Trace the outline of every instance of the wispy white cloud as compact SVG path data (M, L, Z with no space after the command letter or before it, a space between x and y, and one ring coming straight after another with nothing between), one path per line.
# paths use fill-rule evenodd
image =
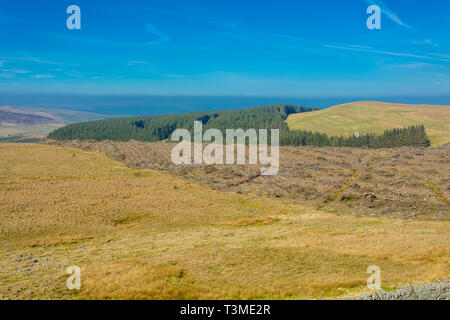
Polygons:
M435 53L428 53L431 55L447 59L449 59L448 61L450 61L450 55L449 54Z
M379 49L368 47L359 47L350 45L340 44L324 44L323 46L325 47L338 49L356 51L372 53L394 56L414 58L422 59L439 61L446 62L450 62L450 59L443 57L441 58L415 54L402 52L398 52Z
M15 78L17 75L15 73L3 72L1 73L0 74L0 78Z
M8 56L0 56L0 59L16 61L20 61L31 62L39 64L61 65L65 65L64 64L59 62L48 60L38 58L31 56L12 56L14 57Z
M124 42L108 39L102 38L77 35L71 35L56 33L48 33L42 36L49 40L58 41L62 41L60 42L66 41L71 43L75 43L74 42L86 45L90 45L110 47L123 47L138 48L145 47L149 45L149 43L128 42Z
M409 58L422 59L433 61L450 62L450 56L443 54L439 54L435 53L426 55L410 53L393 51L376 48L364 45L347 44L328 42L323 41L306 39L294 36L283 34L250 34L243 32L236 33L232 32L221 33L221 34L227 36L242 40L268 45L272 47L282 47L282 42L279 40L284 40L286 44L290 45L289 50L300 45L303 50L305 45L315 47L319 47L360 52L374 53L376 54Z
M438 44L433 41L429 39L425 39L427 40L417 41L413 41L414 44L421 45L427 45L435 47L439 47L439 44Z
M31 71L23 69L13 68L4 68L3 65L4 61L0 61L0 65L3 77L4 78L8 78L15 77L19 75L23 75L26 74L31 73Z
M55 76L51 74L35 74L37 75L32 75L31 78L38 79L45 79L54 78Z
M403 22L396 13L392 10L381 0L365 0L365 2L371 5L376 5L380 7L382 13L395 23L403 27L410 29L412 29L413 28L409 25Z
M161 40L165 42L169 41L170 39L168 36L161 31L155 26L149 23L146 23L145 27L148 32L151 33L155 35ZM152 43L154 42L149 42Z
M27 74L32 72L28 70L21 69L11 68L13 69L9 69L5 70L8 71L18 74Z
M187 77L183 74L176 74L170 73L166 73L161 75L167 78L177 79L181 79Z
M129 61L128 64L128 66L145 65L148 64L146 61L137 60L132 60L134 61Z
M410 62L412 63L397 64L389 65L385 66L389 68L404 69L410 69L429 68L434 68L441 69L445 68L444 66L430 63L420 62Z
M72 71L67 72L66 75L70 77L79 78L83 77L83 74L81 72L72 70Z

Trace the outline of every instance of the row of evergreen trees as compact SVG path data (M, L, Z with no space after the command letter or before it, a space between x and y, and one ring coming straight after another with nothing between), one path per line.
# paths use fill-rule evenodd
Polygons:
M224 134L226 129L280 129L280 145L307 146L364 147L372 148L395 147L410 145L417 146L429 146L429 142L423 125L413 126L407 128L387 130L381 135L368 134L357 137L342 137L330 136L321 133L301 130L290 130L285 121L289 114L313 111L317 109L299 106L285 105L270 106L237 110L210 112L195 112L183 114L143 117L119 118L72 124L58 129L49 134L48 138L58 140L100 140L128 141L132 139L151 142L168 139L174 130L180 128L188 129L193 132L194 121L202 121L204 130L212 128L220 129Z
M346 137L340 136L329 136L326 134L315 132L299 130L284 130L284 132L280 133L280 144L283 145L306 146L314 146L349 147L385 148L387 148L406 146L414 146L429 147L430 143L423 125L417 125L404 128L388 129L381 135L376 135L372 133L355 136Z
M104 140L127 141L133 139L141 141L156 141L168 139L174 130L178 128L184 128L193 131L194 121L201 121L203 124L203 129L215 128L225 132L226 129L239 128L246 130L251 128L260 129L267 129L287 127L284 121L290 114L317 110L313 108L309 108L287 105L275 105L270 106L237 110L233 110L210 112L194 112L190 113L143 117L118 118L79 123L72 124L58 129L49 134L47 138L58 140Z

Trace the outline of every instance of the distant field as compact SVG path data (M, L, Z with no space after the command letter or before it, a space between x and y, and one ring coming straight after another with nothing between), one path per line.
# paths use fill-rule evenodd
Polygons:
M21 135L6 137L0 137L0 143L38 143L42 141L43 139L42 137L36 134L33 134L29 135Z
M101 119L107 118L106 116L98 114L86 112L66 110L18 107L0 106L0 142L15 142L20 140L20 142L29 141L29 142L44 138L51 132L58 128L70 123Z
M341 135L348 136L354 134L356 131L360 133L371 133L382 134L385 129L392 128L397 128L404 127L416 124L423 124L431 141L431 146L439 146L450 142L450 106L412 105L398 104L378 102L355 102L336 106L323 110L306 113L290 115L287 120L288 126L292 129L299 129L322 132L331 135Z
M32 125L28 126L24 125L16 126L0 126L0 138L4 141L11 140L15 140L19 137L27 138L31 136L38 138L43 138L47 136L47 134L60 127L64 125L61 124L56 124L52 125Z

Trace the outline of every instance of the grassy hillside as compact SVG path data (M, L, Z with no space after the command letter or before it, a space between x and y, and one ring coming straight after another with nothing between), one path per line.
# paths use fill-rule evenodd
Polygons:
M449 235L450 225L448 221L412 221L331 214L294 200L261 196L256 192L247 194L214 190L163 171L131 169L101 154L77 149L31 144L0 144L0 151L0 231L0 298L99 299L123 299L132 298L155 299L248 299L345 298L366 291L367 267L374 264L381 268L382 287L387 290L408 284L423 283L449 277ZM81 291L69 291L66 287L68 265L81 266Z
M315 131L335 136L341 135L348 136L353 135L357 130L360 134L373 132L377 134L381 134L387 129L403 127L420 124L424 125L432 146L438 146L450 142L450 106L407 105L377 102L356 102L335 106L327 109L301 114L293 114L288 117L287 122L290 129L298 129Z

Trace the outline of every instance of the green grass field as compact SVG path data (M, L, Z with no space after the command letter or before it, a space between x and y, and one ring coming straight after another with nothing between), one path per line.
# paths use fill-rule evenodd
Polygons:
M423 124L431 141L431 146L439 146L450 142L450 106L409 105L377 102L355 102L336 106L323 110L299 114L294 114L288 117L287 122L291 129L298 129L316 131L333 135L342 135L346 136L354 134L355 132L364 133L371 133L382 134L387 128L397 128L404 127L416 124Z

